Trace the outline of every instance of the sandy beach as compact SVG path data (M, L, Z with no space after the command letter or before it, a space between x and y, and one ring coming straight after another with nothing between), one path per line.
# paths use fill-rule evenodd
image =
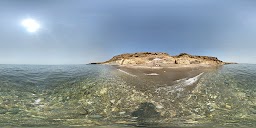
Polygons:
M204 65L200 64L201 65L180 65L168 66L162 67L164 66L158 67L152 67L140 65L133 66L129 65L130 66L124 65L113 65L119 72L119 73L123 74L123 79L128 83L135 85L137 89L143 91L150 90L154 90L157 88L165 86L171 86L175 85L176 82L183 79L187 79L195 77L200 74L203 73L219 68L215 66ZM193 83L191 84L196 84L196 81ZM131 78L133 78L133 81L131 81Z

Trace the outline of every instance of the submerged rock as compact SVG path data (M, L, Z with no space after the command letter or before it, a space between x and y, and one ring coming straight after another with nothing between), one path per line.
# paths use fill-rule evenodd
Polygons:
M160 113L156 111L156 109L155 105L151 103L145 102L146 103L141 103L138 109L134 111L131 115L134 117L138 117L139 119L142 118L155 118L160 117Z
M8 112L8 110L4 108L0 107L0 114L4 114Z

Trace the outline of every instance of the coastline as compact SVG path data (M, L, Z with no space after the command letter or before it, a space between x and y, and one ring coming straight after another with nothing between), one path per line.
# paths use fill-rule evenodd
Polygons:
M125 67L129 68L133 68L148 69L156 69L171 68L201 68L199 67L204 68L217 67L222 65L216 65L200 64L191 64L187 65L177 64L168 64L170 65L160 66L156 66L140 65L112 65L113 66ZM111 65L111 64L105 64L107 65Z
M227 64L235 64L237 63L229 62L224 62L220 60L216 57L209 56L205 56L191 55L186 53L182 53L178 55L174 56L169 55L168 53L158 52L139 52L137 53L128 53L117 55L111 58L111 59L104 62L100 62L90 63L91 64L98 64L111 65L123 67L134 68L158 69L169 68L203 68L207 67L208 68L212 67L216 67Z
M115 67L117 72L117 73L122 76L123 80L127 83L131 83L136 89L136 90L143 91L150 91L151 93L155 90L160 87L164 87L175 86L175 83L181 80L185 80L188 79L193 78L201 74L215 70L221 66L215 66L203 65L199 64L201 65L181 65L170 67L150 67L143 65L138 66L128 65L109 65ZM192 84L188 88L191 92L195 86L197 82L196 82ZM138 84L138 83L142 83L143 84ZM130 80L133 79L133 81Z
M182 53L176 56L171 56L167 53L159 52L140 52L138 53L128 53L117 55L108 60L104 62L92 63L91 64L107 65L115 67L117 70L118 75L121 75L126 83L133 83L134 87L141 91L147 91L151 90L152 92L159 87L163 87L176 86L175 82L182 80L186 80L190 79L192 80L198 75L201 77L204 73L216 70L222 66L226 64L235 64L231 63L224 62L220 60L216 57L191 55L186 53ZM197 82L197 81L189 86L190 92L194 88ZM132 77L133 81L130 81ZM136 80L138 82L132 82ZM146 83L146 85L143 84Z

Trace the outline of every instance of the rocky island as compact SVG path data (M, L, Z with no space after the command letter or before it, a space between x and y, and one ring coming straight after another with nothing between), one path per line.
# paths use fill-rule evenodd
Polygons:
M184 67L203 66L208 66L206 67L213 66L217 66L227 64L231 64L231 63L220 61L217 57L205 56L201 56L191 55L186 53L182 53L178 55L174 56L170 56L168 53L158 52L140 52L136 53L130 53L122 54L115 56L109 60L104 62L94 63L90 63L93 64L103 64L114 65L130 67L179 67Z
M233 105L229 105L233 102L226 103L225 96L226 92L218 93L219 92L228 90L230 86L215 83L220 79L226 79L225 74L222 76L217 74L220 66L231 63L224 62L215 57L205 56L197 56L184 53L174 56L161 52L141 52L137 53L130 53L117 55L105 62L93 63L92 64L112 65L110 66L95 66L100 69L106 68L112 70L100 76L111 76L115 78L97 86L86 86L86 95L83 102L83 106L88 114L88 117L93 116L92 114L96 114L109 119L114 120L118 123L129 124L133 124L135 119L138 123L135 125L140 126L145 124L145 122L152 124L165 124L176 122L181 120L187 124L197 124L207 122L214 118L220 118L221 110L231 110ZM120 117L124 120L115 120ZM225 87L225 89L219 87ZM223 94L223 96L218 96Z

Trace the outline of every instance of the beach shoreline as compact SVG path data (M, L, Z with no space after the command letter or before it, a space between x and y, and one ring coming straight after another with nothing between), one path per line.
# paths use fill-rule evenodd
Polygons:
M221 65L217 65L201 64L191 64L187 65L183 64L185 65L179 64L171 64L158 66L142 65L124 65L108 64L103 64L106 65L110 65L116 67L134 68L135 69L169 69L167 68L171 69L186 68L213 68L223 66Z
M202 64L198 65L181 65L170 67L172 66L158 67L151 67L143 65L135 65L137 66L131 65L109 65L115 67L116 69L118 74L122 76L123 80L128 83L132 83L136 89L144 92L146 91L155 92L153 91L160 87L175 86L175 83L179 81L180 80L185 80L196 77L200 74L203 74L217 69L220 67L205 65L200 65ZM136 84L138 83L146 83L144 84ZM130 81L132 77L133 81ZM193 85L197 84L195 82Z

